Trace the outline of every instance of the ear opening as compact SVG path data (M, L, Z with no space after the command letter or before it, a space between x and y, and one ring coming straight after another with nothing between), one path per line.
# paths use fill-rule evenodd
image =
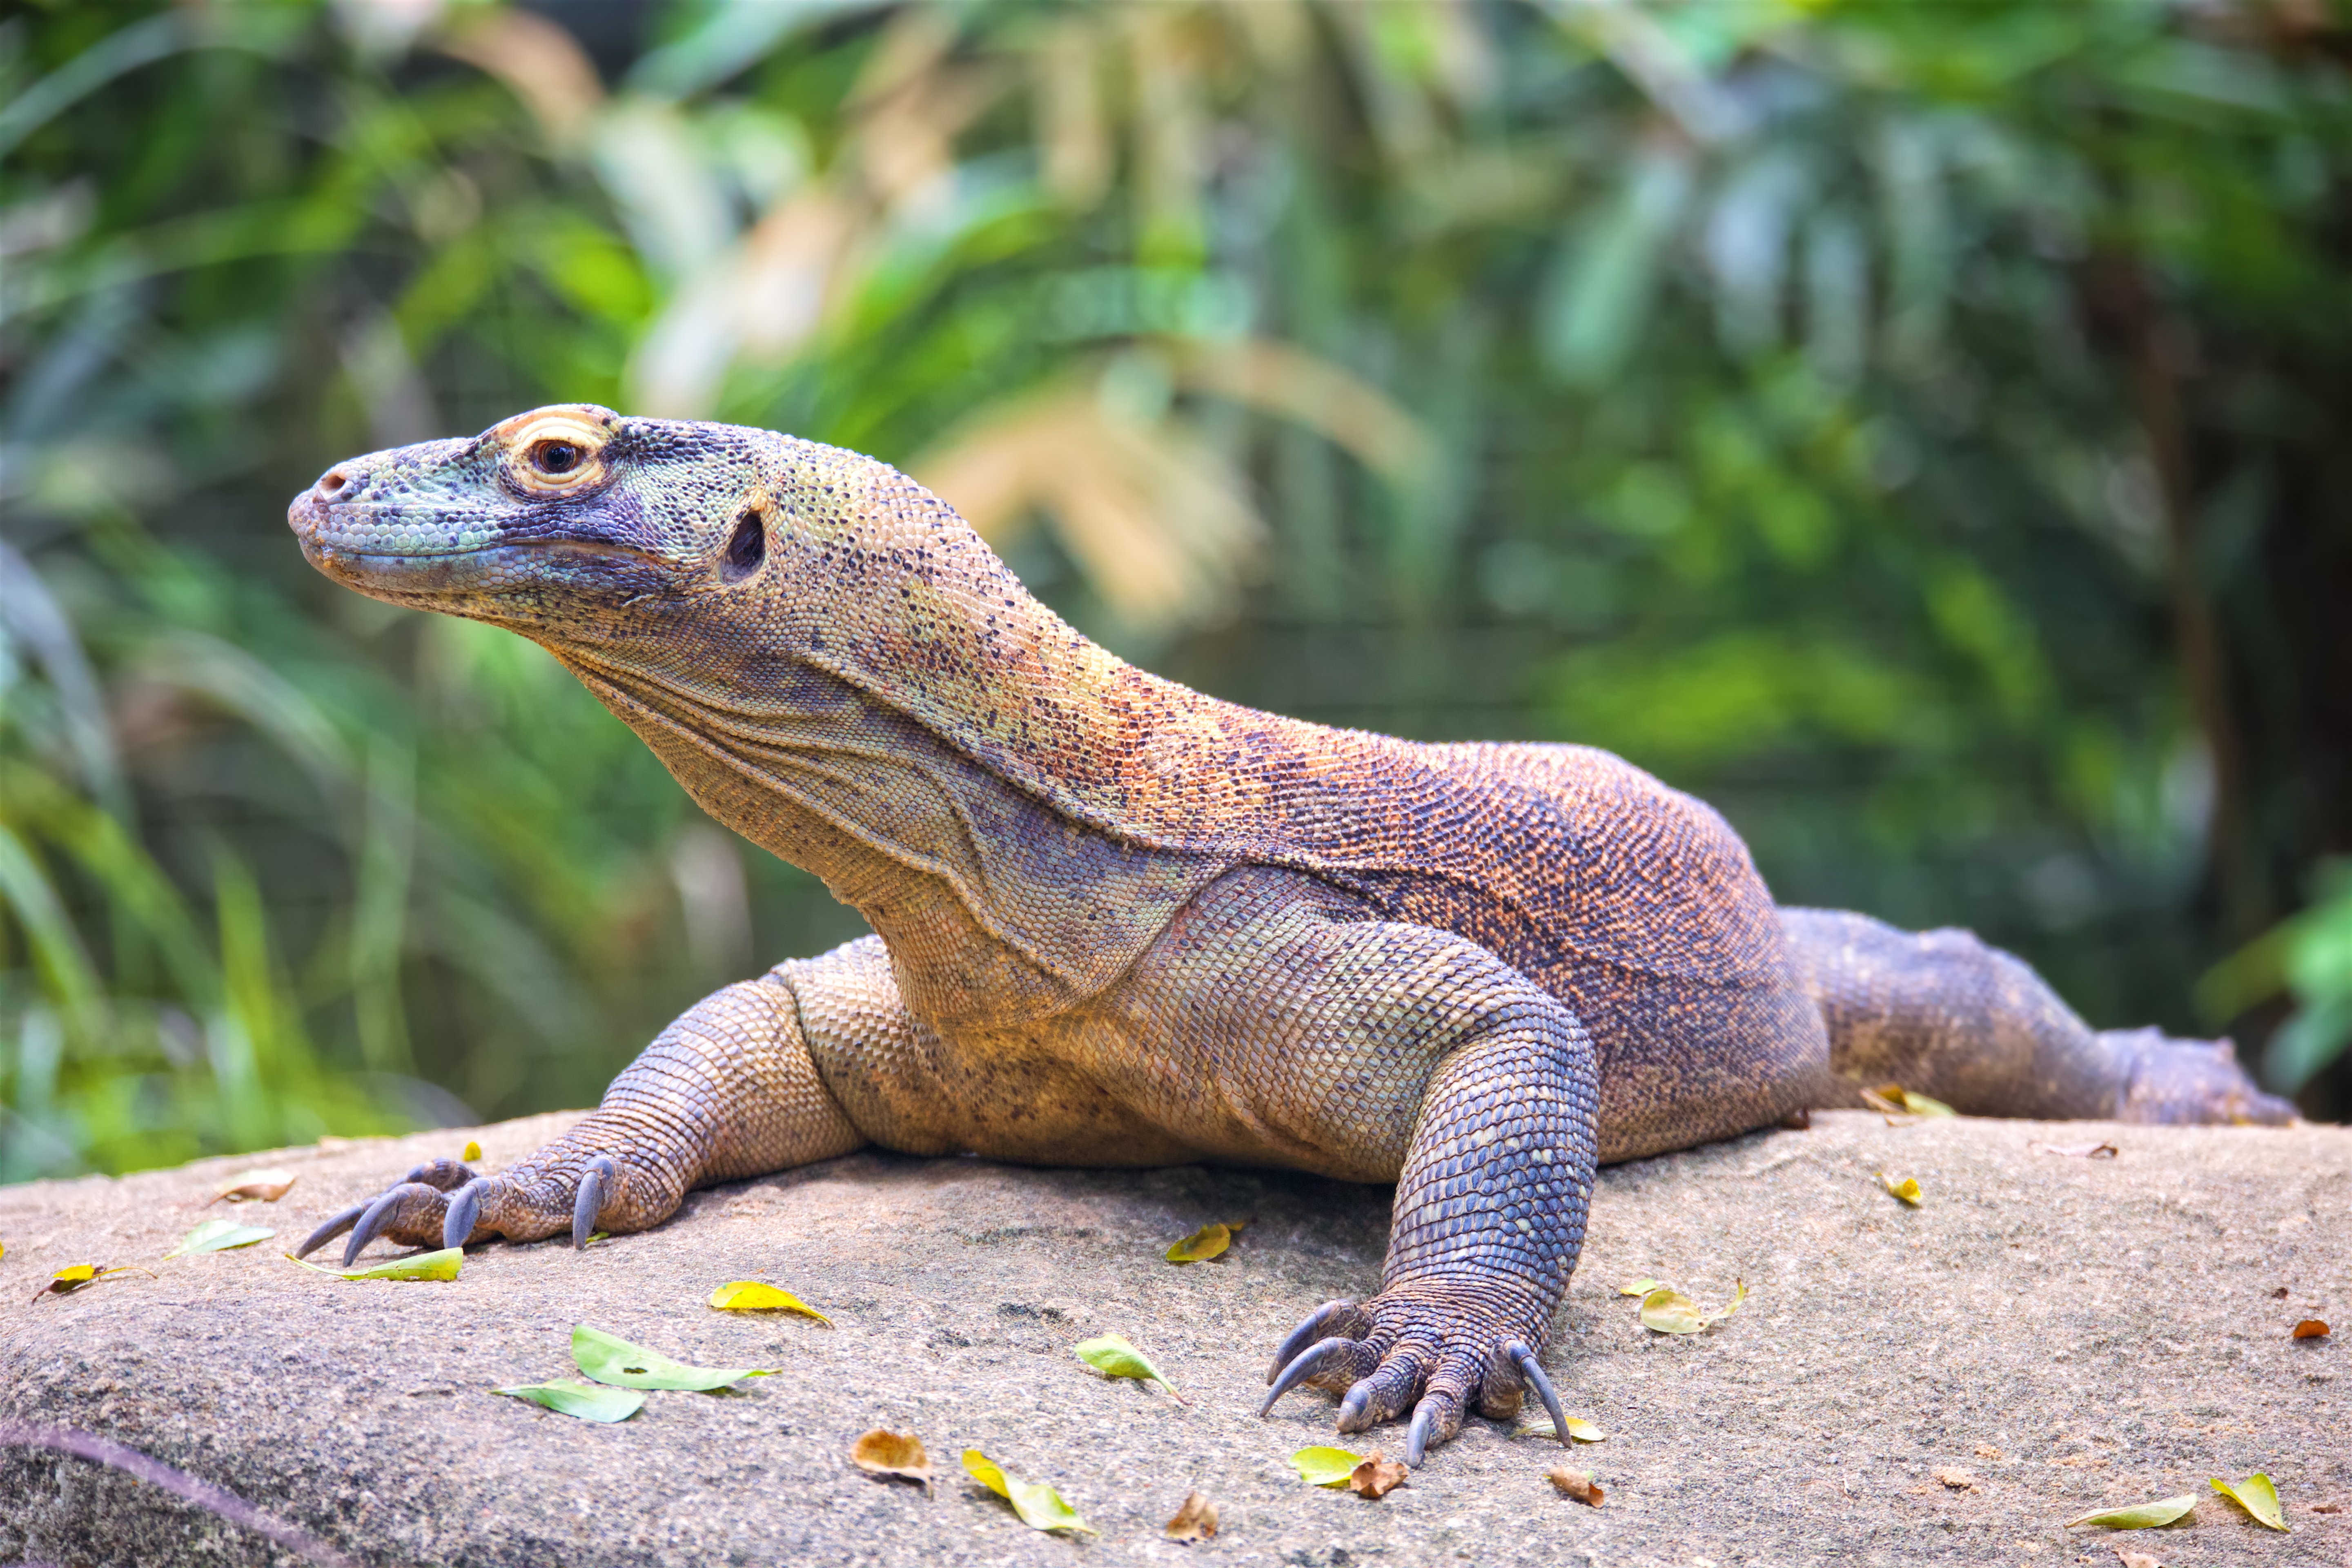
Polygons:
M766 551L766 531L763 516L758 509L749 509L740 514L725 550L720 573L723 581L740 583L755 574L764 561Z

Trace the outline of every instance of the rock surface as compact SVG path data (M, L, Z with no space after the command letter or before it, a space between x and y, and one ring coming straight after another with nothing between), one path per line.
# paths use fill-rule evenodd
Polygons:
M1192 1168L1120 1173L867 1154L696 1194L678 1219L576 1255L560 1244L478 1249L456 1283L342 1283L279 1258L320 1215L477 1137L495 1167L555 1133L563 1116L0 1191L0 1422L70 1427L133 1447L247 1500L372 1564L1164 1563L1362 1564L2114 1563L2118 1542L2171 1565L2352 1563L2352 1131L2335 1128L2169 1130L1955 1120L1892 1127L1870 1113L1833 1113L1807 1131L1770 1132L1603 1172L1586 1254L1546 1358L1567 1407L1609 1434L1567 1458L1606 1489L1599 1510L1559 1497L1542 1477L1559 1449L1480 1421L1381 1501L1302 1486L1286 1461L1297 1447L1334 1442L1326 1396L1295 1393L1265 1422L1253 1415L1270 1347L1318 1301L1373 1287L1386 1238L1388 1193L1290 1175ZM0 1561L158 1568L300 1560L120 1471L47 1450L0 1447ZM724 1395L659 1392L627 1423L594 1426L486 1392L572 1375L569 1331L583 1321L693 1363L782 1368ZM266 1163L299 1173L285 1200L236 1211L280 1236L244 1252L160 1260L226 1173ZM1100 1534L1038 1535L961 1473L964 1447L1055 1487ZM1617 1285L1658 1276L1712 1305L1750 1288L1739 1313L1697 1338L1650 1334ZM940 1470L932 1488L867 1479L845 1462L852 1439L876 1425L917 1430ZM1190 1403L1088 1371L1068 1347L1111 1331L1150 1353ZM714 1285L757 1276L828 1310L836 1326L708 1310ZM2125 1536L2061 1525L2085 1510L2186 1492L2200 1500L2180 1526ZM2207 1484L2261 1469L2275 1479L2292 1531L2264 1531ZM1255 1216L1223 1260L1174 1268L1160 1253L1204 1221ZM1192 1489L1217 1504L1222 1533L1188 1547L1160 1531ZM152 1268L26 1304L52 1270L83 1261ZM2036 1149L2105 1139L2122 1154L2096 1162ZM1926 1189L1915 1211L1879 1186L1879 1170ZM2330 1337L2291 1341L2296 1321L2333 1319ZM1398 1451L1401 1427L1345 1444Z

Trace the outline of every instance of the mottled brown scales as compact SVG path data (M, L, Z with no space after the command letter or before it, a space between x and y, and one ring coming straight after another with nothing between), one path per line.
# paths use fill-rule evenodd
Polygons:
M1343 1431L1413 1413L1408 1458L1454 1434L1469 1408L1507 1415L1529 1386L1556 1406L1538 1359L1580 1245L1595 1166L1766 1126L1803 1107L1859 1103L1855 1082L1895 1080L1978 1114L2284 1121L2219 1045L2089 1030L2025 965L1959 931L1906 934L1856 915L1776 909L1738 837L1714 811L1606 753L1570 745L1424 745L1298 722L1210 699L1123 663L1039 605L948 505L875 460L761 430L635 418L583 405L520 415L474 439L428 443L338 464L289 513L313 563L373 597L501 625L546 647L640 735L712 816L824 879L877 934L716 992L671 1025L568 1135L495 1178L439 1162L314 1235L426 1244L642 1229L669 1215L692 1186L820 1160L872 1142L911 1152L1120 1166L1212 1160L1397 1184L1391 1247L1377 1296L1320 1307L1276 1352L1269 1401L1303 1381L1339 1393Z

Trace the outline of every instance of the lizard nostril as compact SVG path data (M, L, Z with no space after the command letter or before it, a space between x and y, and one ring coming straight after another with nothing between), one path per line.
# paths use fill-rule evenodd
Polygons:
M316 487L319 493L323 499L335 500L343 493L350 482L349 477L339 468L331 470L321 477Z

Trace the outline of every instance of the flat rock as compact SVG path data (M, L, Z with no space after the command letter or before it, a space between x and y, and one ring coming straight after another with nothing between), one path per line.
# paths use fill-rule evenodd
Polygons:
M1356 1564L2113 1563L2117 1542L2176 1567L2352 1563L2352 1131L2333 1128L2178 1130L1951 1119L1897 1126L1857 1111L1603 1172L1584 1258L1545 1356L1567 1408L1608 1434L1572 1453L1479 1419L1382 1500L1303 1486L1287 1454L1334 1438L1328 1398L1303 1391L1256 1418L1270 1348L1316 1303L1375 1287L1390 1194L1294 1175L1192 1167L1136 1172L1029 1169L870 1152L698 1193L672 1223L576 1253L561 1244L478 1248L452 1283L344 1283L278 1256L319 1218L477 1137L496 1168L560 1131L564 1116L0 1190L0 1424L95 1433L235 1494L372 1565L1178 1563ZM0 1561L110 1566L296 1563L302 1559L123 1471L22 1443L0 1448ZM592 1425L488 1392L573 1375L568 1336L583 1321L692 1363L781 1368L727 1394L657 1393L626 1423ZM299 1173L285 1200L235 1211L280 1235L243 1252L162 1259L225 1175L268 1163ZM960 1469L967 1447L1055 1487L1099 1534L1036 1534ZM1618 1285L1651 1275L1714 1307L1748 1288L1738 1313L1696 1337L1650 1333ZM845 1459L853 1438L877 1425L917 1431L940 1469L931 1488L865 1477ZM1125 1334L1172 1378L1184 1399L1092 1373L1069 1346L1106 1331ZM2187 1492L2200 1500L2179 1526L2126 1536L2062 1525L2084 1510ZM835 1324L708 1309L716 1284L772 1279L829 1312ZM2291 1532L2263 1530L2207 1483L2263 1470L2277 1483ZM1225 1258L1175 1268L1162 1250L1207 1220L1252 1218ZM1160 1528L1193 1489L1215 1502L1223 1528L1213 1542L1170 1542ZM27 1300L55 1269L88 1261L143 1267L68 1296ZM1606 1489L1599 1509L1559 1496L1543 1473L1565 1458ZM1925 1188L1916 1210L1887 1194L1876 1172ZM2121 1153L2095 1161L2046 1151L2105 1140ZM1399 1452L1401 1426L1344 1443ZM2334 1319L2332 1336L2293 1341L2304 1318Z

